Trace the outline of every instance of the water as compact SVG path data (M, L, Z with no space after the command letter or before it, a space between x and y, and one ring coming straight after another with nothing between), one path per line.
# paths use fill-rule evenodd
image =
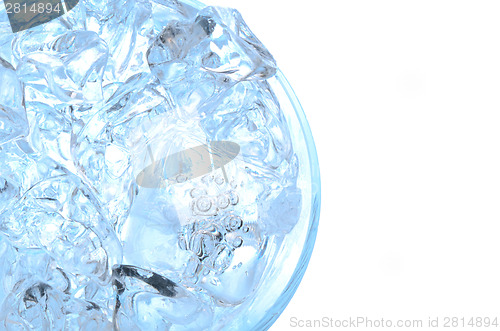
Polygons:
M13 34L3 8L0 17L0 105L0 276L1 328L48 330L70 329L93 330L195 330L216 328L217 321L234 319L244 304L253 301L283 240L296 226L302 210L302 192L297 178L301 166L292 144L292 133L269 81L278 71L274 59L234 9L209 7L199 10L174 0L82 0L64 15Z

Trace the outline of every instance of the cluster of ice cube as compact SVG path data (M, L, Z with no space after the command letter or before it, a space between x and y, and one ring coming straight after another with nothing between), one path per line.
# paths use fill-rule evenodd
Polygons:
M10 330L110 330L209 330L216 321L238 313L238 307L251 300L265 279L264 272L280 247L269 248L270 238L287 236L299 219L302 198L297 183L299 165L293 149L288 126L268 80L276 74L276 62L235 10L208 6L200 10L176 0L82 0L71 12L48 23L19 33L0 36L0 299L0 328ZM219 154L214 146L232 149Z

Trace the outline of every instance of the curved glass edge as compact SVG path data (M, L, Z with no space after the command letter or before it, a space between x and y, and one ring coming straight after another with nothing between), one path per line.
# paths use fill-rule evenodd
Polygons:
M277 301L268 311L264 318L261 319L254 328L255 331L267 330L273 325L288 305L301 282L309 263L315 243L318 228L321 205L321 188L319 162L313 136L304 111L290 84L279 68L275 77L288 97L294 109L300 124L308 149L309 163L311 174L311 199L313 204L311 208L310 223L306 237L306 241L297 266L290 280ZM197 0L182 0L182 2L194 8L200 9L207 5Z
M321 187L319 163L316 148L311 130L302 107L290 84L279 68L276 76L277 80L285 92L293 106L301 127L308 150L309 162L311 174L311 196L312 203L310 219L310 223L306 237L306 241L297 266L288 284L273 307L271 307L266 315L254 328L254 330L268 330L275 322L283 312L288 305L302 280L309 263L315 243L318 228L321 205Z

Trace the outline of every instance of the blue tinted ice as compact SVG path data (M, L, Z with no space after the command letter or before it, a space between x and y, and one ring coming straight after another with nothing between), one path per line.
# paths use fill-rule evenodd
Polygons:
M23 106L24 99L22 86L12 65L0 57L0 145L10 141L28 135L28 122L26 116L26 112Z
M82 0L68 13L39 26L15 34L7 33L3 22L0 39L0 236L0 329L15 330L112 330L215 330L254 298L278 252L283 238L294 229L302 209L302 192L297 183L300 165L292 144L290 128L268 80L277 73L276 62L235 10L208 6L200 11L177 0Z

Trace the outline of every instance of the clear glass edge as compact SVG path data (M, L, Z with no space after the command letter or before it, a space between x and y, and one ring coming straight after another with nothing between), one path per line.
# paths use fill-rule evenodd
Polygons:
M293 106L301 127L308 150L311 173L311 191L312 195L311 200L314 204L311 208L310 223L303 250L296 268L285 289L280 296L280 298L269 310L265 317L261 319L253 329L254 331L268 330L276 321L286 308L291 300L302 280L309 263L314 247L318 228L321 205L321 187L319 163L313 136L304 111L292 87L279 68L276 77L281 86L289 98ZM181 0L185 3L199 9L205 6L202 2L195 0Z
M304 111L299 101L290 84L279 68L275 77L285 92L293 106L301 127L303 135L307 145L311 174L311 198L312 204L308 232L304 246L296 268L289 281L276 303L271 307L265 317L259 321L253 329L257 331L268 330L276 321L286 308L291 300L302 280L313 252L318 229L321 204L321 187L319 163L313 136Z

